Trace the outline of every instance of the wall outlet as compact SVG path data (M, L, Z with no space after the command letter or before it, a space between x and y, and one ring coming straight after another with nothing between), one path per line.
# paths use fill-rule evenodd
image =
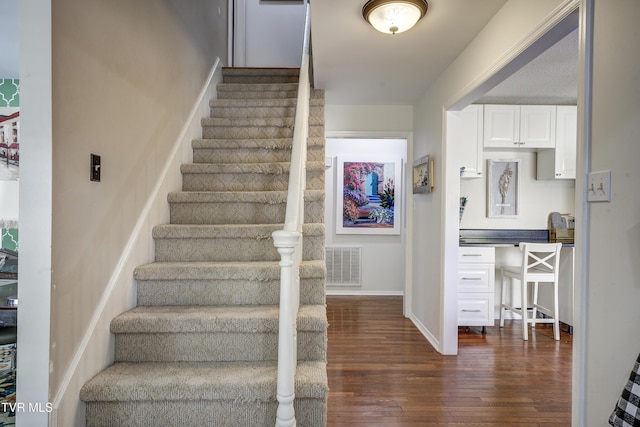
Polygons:
M611 202L611 171L601 171L599 172L592 172L588 174L587 191L587 202Z

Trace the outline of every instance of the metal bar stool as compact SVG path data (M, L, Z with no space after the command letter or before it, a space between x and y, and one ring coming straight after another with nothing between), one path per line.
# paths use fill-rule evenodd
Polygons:
M505 266L501 268L502 276L502 289L500 315L500 327L504 327L504 311L508 310L521 316L523 340L528 340L528 323L534 327L538 323L553 323L554 336L555 340L560 340L558 308L558 285L560 252L562 243L534 243L520 242L519 247L522 253L522 264L518 266ZM521 289L521 296L520 307L516 307L513 300L510 305L506 303L505 290L507 283L507 278L511 280L512 290L514 278L520 282ZM541 282L553 285L553 308L544 307L538 304L538 287ZM533 293L532 316L528 316L528 284L533 282ZM544 318L537 318L538 311L548 316Z

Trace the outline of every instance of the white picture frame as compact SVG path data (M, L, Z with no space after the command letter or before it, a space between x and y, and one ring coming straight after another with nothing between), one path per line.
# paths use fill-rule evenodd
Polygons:
M360 234L399 235L401 230L402 212L402 159L393 158L358 156L337 157L336 198L336 234Z

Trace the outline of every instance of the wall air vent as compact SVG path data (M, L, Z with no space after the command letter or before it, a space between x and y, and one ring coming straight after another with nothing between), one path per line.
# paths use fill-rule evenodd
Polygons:
M361 279L362 275L361 264L361 247L329 246L326 249L326 261L327 273L326 284L332 286L362 286Z

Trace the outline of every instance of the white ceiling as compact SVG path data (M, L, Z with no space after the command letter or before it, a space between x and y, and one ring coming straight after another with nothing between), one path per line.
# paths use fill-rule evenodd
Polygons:
M315 85L324 89L328 104L412 104L466 47L504 4L506 0L428 0L430 7L425 17L412 30L391 36L377 32L363 19L361 11L366 1L323 0L312 2L312 41ZM576 31L489 92L476 102L497 103L575 103L577 88L576 78L578 46Z
M544 52L480 98L476 103L511 104L556 104L575 105L577 101L578 31L576 28L563 38Z
M320 0L312 3L312 33L315 85L324 89L327 102L333 104L403 105L412 104L464 49L500 8L505 4L507 0L429 0L430 8L425 17L411 31L391 36L377 32L362 18L361 10L366 0ZM479 99L478 103L530 103L575 104L577 88L577 64L578 42L577 29ZM19 0L1 0L0 14L3 18L0 28L0 78L19 78L19 24Z

